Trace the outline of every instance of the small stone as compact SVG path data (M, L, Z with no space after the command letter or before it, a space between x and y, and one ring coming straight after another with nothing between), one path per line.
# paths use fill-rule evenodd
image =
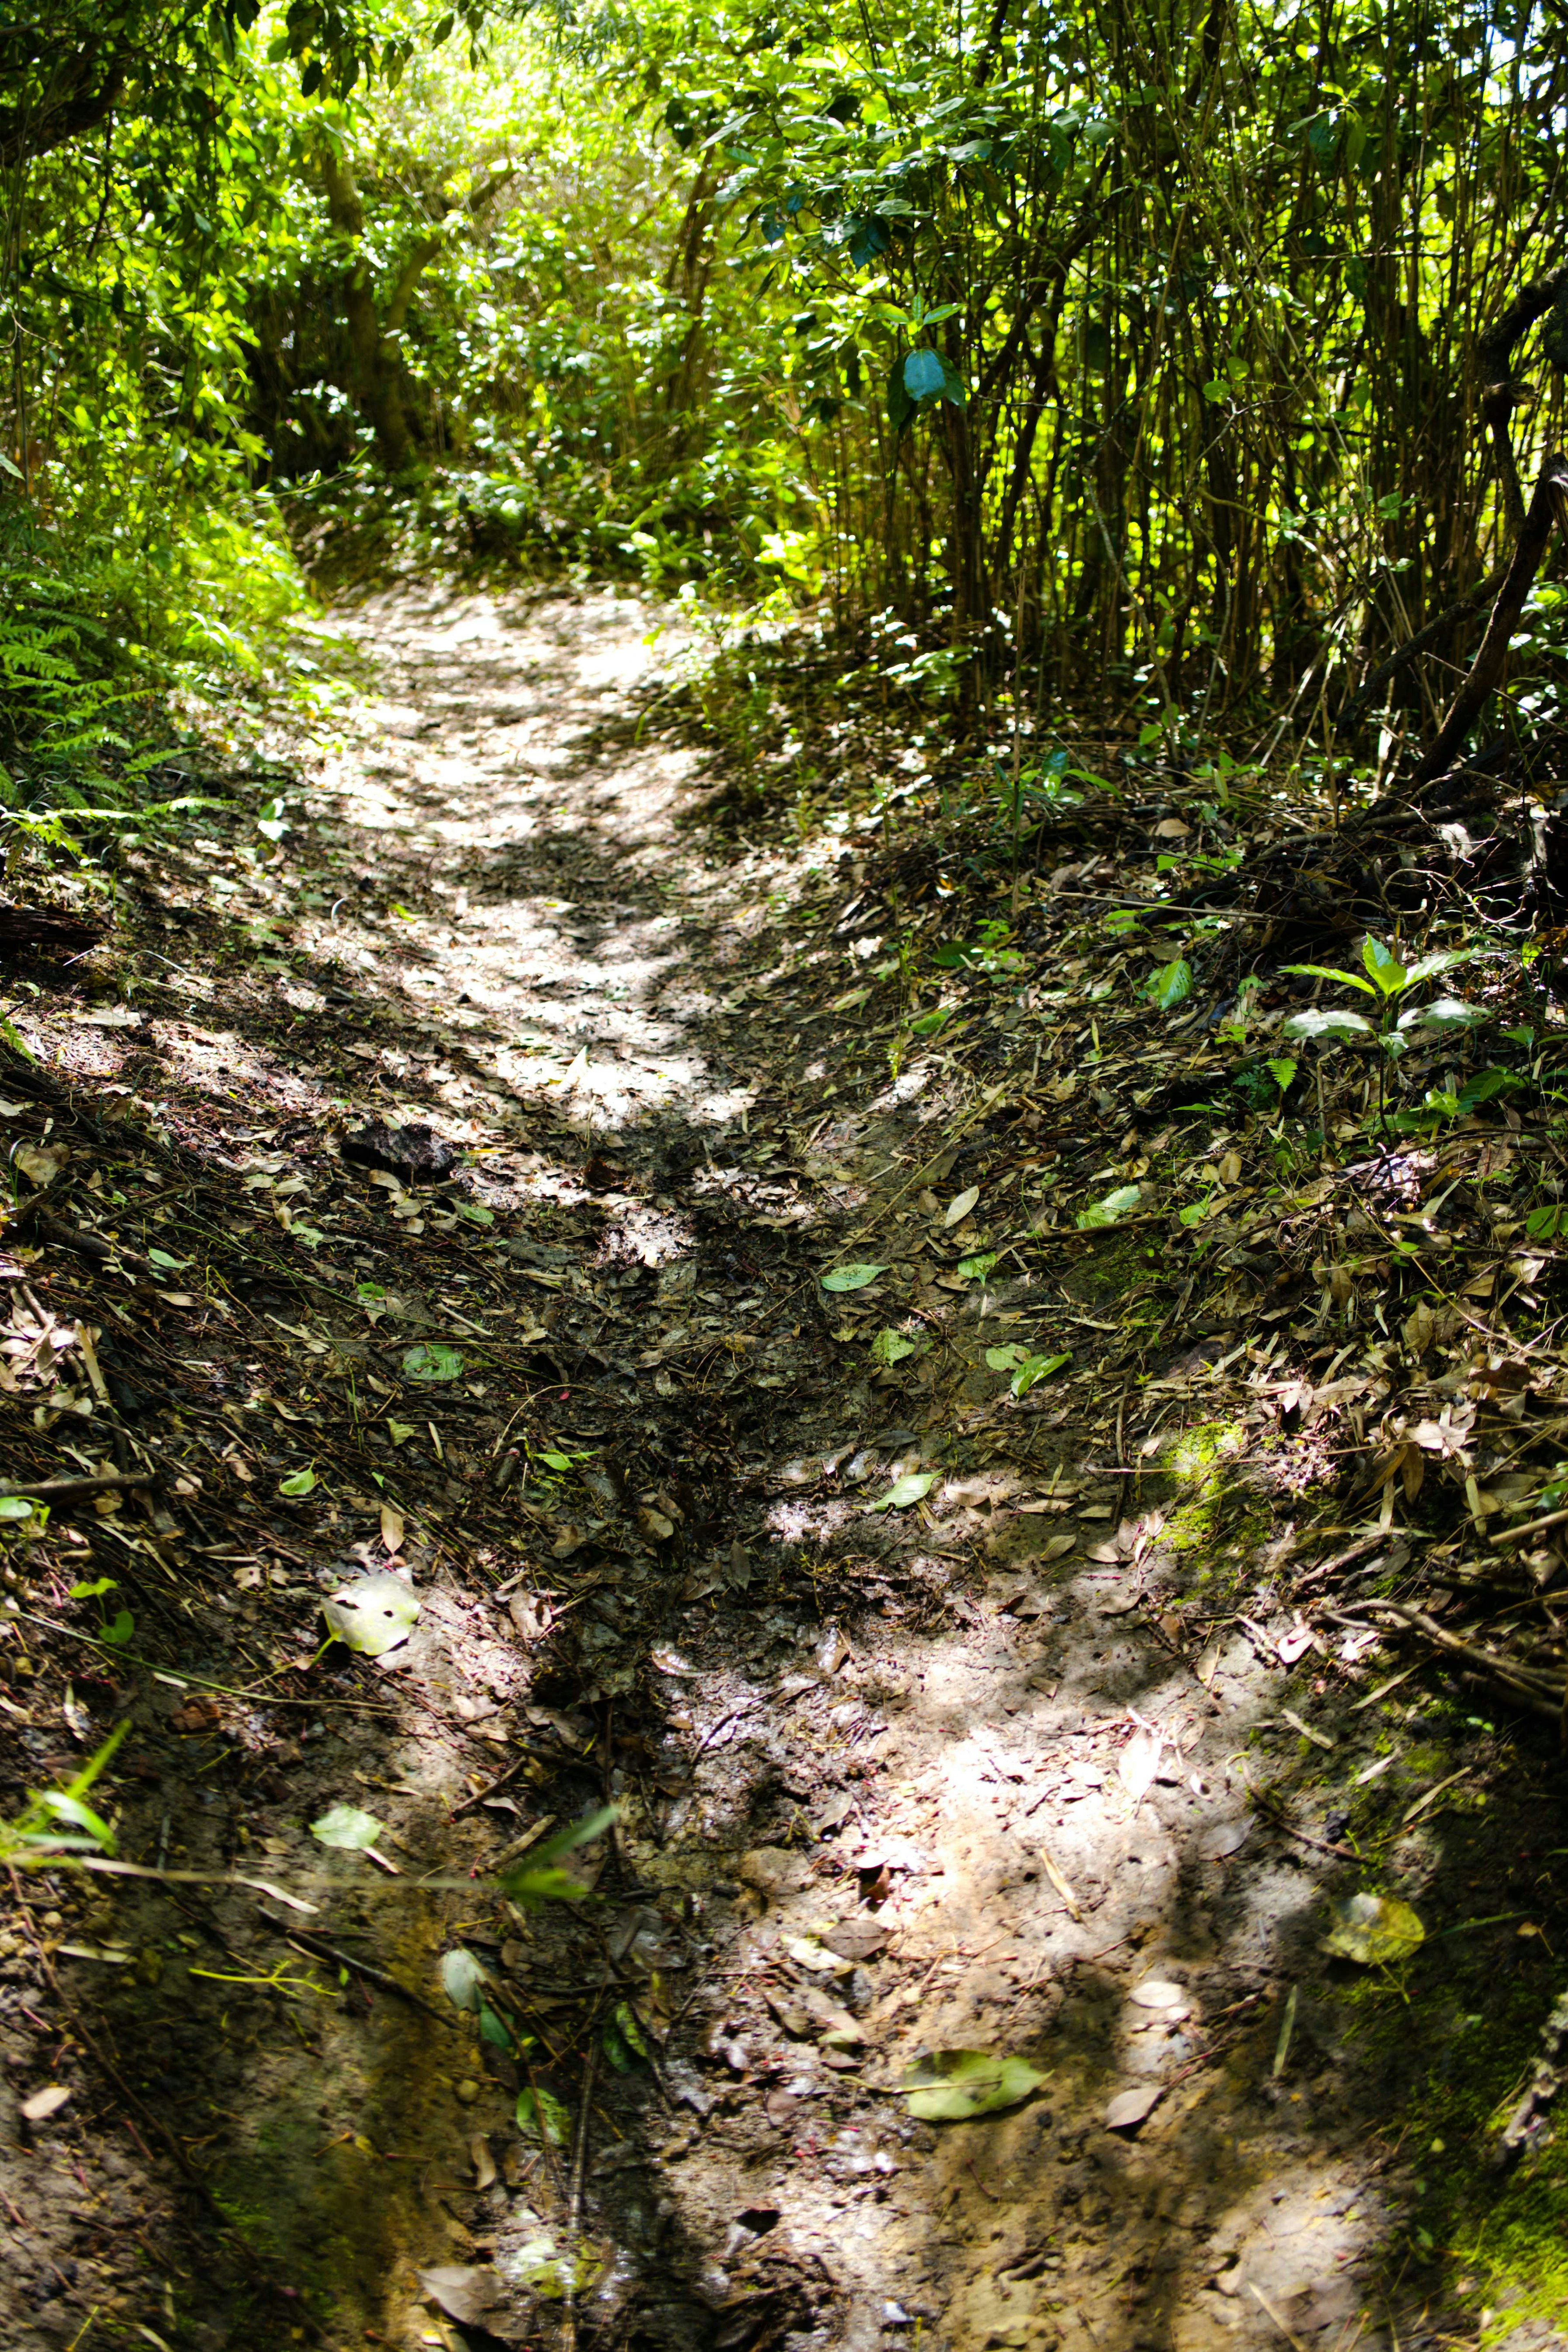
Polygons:
M455 2095L459 2103L465 2105L471 2105L478 2100L481 2087L478 2082L471 2078L465 2078L455 2084Z

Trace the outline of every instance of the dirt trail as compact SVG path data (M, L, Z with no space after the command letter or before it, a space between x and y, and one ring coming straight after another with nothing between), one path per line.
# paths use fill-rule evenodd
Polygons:
M1343 1888L1342 1810L1405 1716L1331 1696L1272 1586L1278 1530L1222 1520L1198 1356L1166 1375L1164 1433L1134 1445L1149 1401L1113 1395L1080 1427L1041 1389L1015 1405L986 1358L1061 1286L1018 1262L922 1292L926 1346L878 1366L876 1296L821 1290L831 1265L917 1260L957 1192L980 1188L956 1234L977 1250L1009 1165L989 1098L929 1056L894 1081L850 1018L815 1025L841 948L785 927L810 853L768 838L740 847L705 823L701 765L647 723L663 661L643 604L606 595L525 604L397 593L352 616L377 682L314 782L299 882L238 874L316 969L278 980L290 1024L161 1038L209 1101L285 1105L271 1130L305 1170L320 1323L278 1298L256 1312L319 1359L273 1437L336 1465L334 1496L278 1551L248 1487L211 1556L234 1590L174 1629L210 1664L256 1614L287 1664L308 1657L320 1587L382 1557L377 1514L394 1496L423 1611L413 1640L375 1666L319 1667L284 1747L265 1701L242 1709L254 1749L177 1797L173 1853L193 1869L258 1865L318 1908L306 1931L404 1984L439 2015L329 1962L292 2004L258 1980L310 1966L241 1890L195 1896L172 1939L163 1894L124 1895L111 1929L145 1964L116 2002L87 1959L56 1958L68 1997L158 2068L158 2105L247 2251L166 2291L162 2326L183 2344L525 2344L966 2352L1407 2343L1382 2265L1415 2174L1384 2122L1408 2072L1397 1990L1380 2005L1320 1955L1324 1883ZM328 1213L329 1138L363 1112L429 1122L470 1155L470 1217L394 1183ZM589 1858L598 1900L527 1912L464 1885L607 1798L621 1819ZM967 2123L918 2120L899 2081L923 2053L1019 2057L1044 2079L1029 2098ZM1429 1819L1403 1858L1461 1916L1497 1843L1481 1816ZM1245 1560L1257 1580L1194 1659L1162 1617L1162 1602ZM401 1878L312 1842L306 1823L341 1801L370 1808ZM497 2031L487 2043L444 2000L438 1958L460 1946L484 1964ZM463 1350L465 1379L422 1390L396 1369L411 1339ZM47 2281L17 2345L58 2345L80 2305ZM180 1765L158 1792L126 1796L126 1851L148 1859ZM1274 1830L1251 1791L1295 1774L1311 1833ZM535 2093L559 2105L561 2145L541 2155L513 2120ZM1070 1278L1070 1308L1091 1335L1109 1301L1092 1264ZM144 1729L188 1702L149 1681L136 1687ZM195 2071L212 2123L195 2131L180 2071Z

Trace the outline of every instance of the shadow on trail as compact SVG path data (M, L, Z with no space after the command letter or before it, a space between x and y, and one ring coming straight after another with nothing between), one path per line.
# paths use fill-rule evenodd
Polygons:
M1200 2351L1283 2343L1337 2352L1452 2338L1466 2305L1544 2276L1563 2205L1549 2141L1507 2178L1486 2170L1492 2113L1521 2079L1554 1989L1562 1917L1546 1761L1535 1734L1407 1677L1376 1699L1368 1670L1310 1646L1282 1664L1295 1560L1259 1535L1267 1500L1249 1490L1240 1541L1222 1541L1241 1471L1206 1472L1198 1513L1180 1451L1206 1411L1196 1375L1129 1496L1106 1431L1002 1405L972 1302L925 1292L923 1349L882 1370L825 1309L819 1275L862 1229L915 1259L905 1178L929 1161L953 1192L1008 1161L1006 1108L965 1127L905 1083L831 1082L785 924L805 854L687 822L696 763L626 715L653 674L641 604L389 598L353 624L384 664L384 690L313 779L308 836L272 876L234 860L239 917L293 925L293 959L246 993L216 965L190 1017L93 1044L99 1076L152 1074L205 1159L220 1232L256 1231L235 1126L285 1139L316 1224L299 1286L258 1274L192 1355L140 1302L137 1338L171 1382L160 1434L205 1481L203 1577L170 1594L156 1559L131 1556L172 1657L249 1695L195 1748L167 1680L134 1688L141 1779L122 1782L125 1850L214 1871L251 1867L319 1906L308 1927L350 1962L311 1959L243 1891L116 1898L134 1979L63 1958L69 1996L241 2234L131 2318L200 2352L301 2340L820 2352ZM409 1519L398 1559L425 1603L406 1652L319 1673L286 1713L267 1686L308 1654L321 1590L372 1561L384 1497ZM327 1135L365 1115L435 1123L470 1152L481 1228L429 1194L402 1206L331 1158ZM1046 2078L1027 2099L967 2122L920 2121L900 2083L922 2053L1019 2056ZM473 1883L604 1800L620 1818L585 1861L595 1900L527 1910ZM1356 1970L1322 1952L1328 1899L1367 1884L1414 1904L1428 1939L1397 1969ZM399 1879L312 1841L308 1822L345 1801L384 1820ZM443 2006L437 1962L462 1945L486 1971L493 2031ZM422 1334L463 1348L465 1380L420 1391L397 1367ZM15 2340L57 2352L85 2310L51 2287ZM273 1493L307 1454L327 1486L280 1535ZM1038 1268L993 1285L996 1311L1027 1317L1053 1287ZM364 1284L395 1294L402 1321L363 1328ZM910 1507L868 1511L899 1480L930 1475ZM159 2148L98 2185L162 2179Z

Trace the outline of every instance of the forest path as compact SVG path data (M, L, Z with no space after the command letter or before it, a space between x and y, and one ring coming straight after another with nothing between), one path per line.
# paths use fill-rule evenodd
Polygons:
M1359 1788L1409 1754L1419 1825L1393 1846L1438 1915L1516 1917L1505 1811L1436 1813L1454 1759L1322 1678L1291 1627L1267 1498L1219 1475L1241 1431L1215 1418L1207 1350L1176 1340L1155 1396L1094 1366L1145 1268L1140 1242L1057 1257L1030 1243L1012 1065L927 1044L891 1068L856 981L899 944L854 820L805 838L759 803L734 827L664 704L679 642L633 597L496 597L399 588L340 616L365 665L359 697L222 792L122 871L123 923L103 975L55 975L16 1018L43 1077L6 1115L64 1139L47 1198L103 1241L45 1216L6 1426L37 1474L134 1445L164 1483L136 1520L83 1513L5 1573L35 1659L0 1706L14 1787L63 1782L117 1717L131 1726L110 1782L122 1856L195 1878L48 1883L0 1948L0 2054L63 2105L0 2136L22 2352L52 2352L105 2318L185 2351L508 2343L637 2352L1197 2352L1281 2340L1333 2352L1411 2338L1379 2287L1410 2186L1402 2086L1427 2074L1397 1976L1336 1969L1321 1956L1323 1879L1346 1891L1342 1826ZM323 1598L390 1565L420 1609L412 1637L375 1659L321 1650ZM496 1874L609 1800L618 1822L579 1858L595 1898L526 1908L496 1892ZM1498 1946L1461 1937L1426 1993L1440 2040L1491 2009ZM925 2055L978 2052L1005 2105L945 2120L904 2080ZM92 1316L111 1396L70 1388L45 1333ZM1017 1352L1067 1348L1075 1372L1010 1395ZM375 1124L427 1129L451 1170L412 1163ZM1026 1073L1037 1046L1003 994L994 1034ZM1542 2011L1539 1938L1515 1963L1530 2034ZM130 1646L102 1641L98 1591L129 1602ZM454 2011L442 1962L459 1949L478 2004ZM1292 1811L1288 1834L1251 1794L1262 1782Z
M579 2051L553 2080L586 2156L584 2221L599 2267L580 2325L608 2344L1078 2347L1377 2342L1360 2273L1385 2231L1333 2003L1305 1997L1278 2067L1285 1991L1312 1971L1314 1852L1264 1837L1249 1808L1245 1747L1269 1678L1243 1626L1220 1636L1199 1680L1128 1595L1160 1587L1167 1478L1128 1490L1109 1406L1089 1431L1040 1409L998 1422L982 1345L1022 1328L1030 1279L925 1290L925 1352L878 1374L850 1298L827 1300L817 1277L838 1260L915 1254L970 1172L963 1139L984 1108L888 1076L850 1017L813 1028L841 946L787 928L807 858L777 840L739 847L702 818L697 762L643 724L659 659L642 604L605 595L527 605L380 597L352 625L382 667L374 753L344 763L343 808L416 913L424 1102L479 1119L520 1105L536 1163L514 1178L517 1271L564 1284L531 1383L561 1376L553 1434L584 1471L552 1496L529 1578L530 1697L603 1766L623 1819L599 1888L642 2022L668 2029L658 2090L599 2061L583 2142L581 2058L611 1999L560 2008ZM1049 2078L1035 2098L971 2123L921 2124L895 2085L925 2051L1021 2056ZM564 2222L534 2175L517 2196L492 2189L479 2236L527 2336L528 2246ZM581 1929L555 1914L507 1948L516 1980L584 1966ZM559 1819L601 1791L556 1754L538 1801ZM1113 2097L1161 2093L1138 2131L1105 2127ZM915 1507L868 1514L865 1502L925 1472L929 1489ZM506 2133L507 2060L473 2119ZM527 1822L499 1811L490 1856Z

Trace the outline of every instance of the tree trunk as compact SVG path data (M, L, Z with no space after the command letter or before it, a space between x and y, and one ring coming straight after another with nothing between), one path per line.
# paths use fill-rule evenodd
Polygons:
M400 364L394 349L389 350L378 309L371 271L361 248L364 225L363 206L350 170L329 147L322 147L318 157L332 225L350 245L350 258L342 283L343 310L353 356L355 398L373 431L379 454L389 473L398 478L413 470L414 449L402 394Z

